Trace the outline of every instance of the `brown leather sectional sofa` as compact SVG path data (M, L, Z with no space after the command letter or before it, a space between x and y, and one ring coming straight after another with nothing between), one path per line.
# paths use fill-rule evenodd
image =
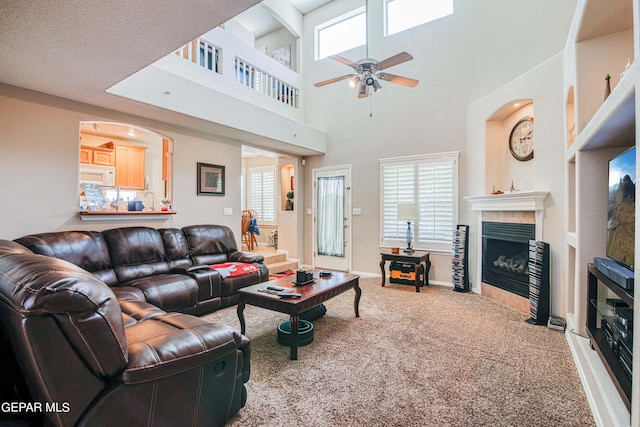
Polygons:
M229 326L209 322L194 316L236 303L238 288L266 280L268 276L261 256L237 250L235 238L229 228L215 225L197 225L181 229L121 228L101 232L87 231L43 233L23 237L14 241L0 240L0 313L2 320L0 363L2 369L3 401L31 403L23 413L44 425L221 426L246 403L245 384L250 374L250 348L248 339ZM256 273L224 278L224 272L210 269L210 265L230 261L252 263L258 266Z
M66 260L93 274L113 289L119 299L144 300L166 311L174 311L200 315L238 302L238 289L268 280L268 270L263 264L264 256L238 250L234 235L230 228L217 225L195 225L179 229L173 228L157 229L145 227L116 228L101 232L91 231L75 231L34 234L14 240L35 253ZM260 270L254 274L223 278L219 271L213 270L209 266L228 262L254 263Z

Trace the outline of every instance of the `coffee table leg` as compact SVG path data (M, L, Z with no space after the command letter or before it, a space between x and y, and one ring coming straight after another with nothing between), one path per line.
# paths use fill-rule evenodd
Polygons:
M299 325L299 316L290 315L290 339L291 337L290 346L290 360L297 360L298 337Z
M245 334L245 321L243 313L245 306L245 302L242 296L240 296L240 299L237 308L237 314L240 322L241 330L241 334Z
M358 282L354 287L355 294L354 301L354 305L355 317L360 317L359 314L359 303L361 295L361 290Z
M381 286L384 287L385 285L385 260L381 258L380 265L382 276L382 282Z
M420 292L421 281L420 279L419 272L421 265L420 263L416 263L414 267L415 275L415 279L414 283L415 283L416 292Z

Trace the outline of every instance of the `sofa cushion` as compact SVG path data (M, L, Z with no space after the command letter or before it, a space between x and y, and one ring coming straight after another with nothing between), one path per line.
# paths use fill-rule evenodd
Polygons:
M65 231L29 235L15 240L35 253L68 261L93 274L112 287L118 282L111 265L109 249L104 237L101 233L93 231Z
M196 280L186 275L180 274L161 274L157 275L138 278L125 282L121 283L121 287L134 287L141 290L144 294L146 301L166 311L179 311L191 313L195 312L195 308L198 298L198 286Z
M188 241L190 253L193 263L197 265L208 264L208 265L222 263L228 261L228 254L237 251L237 245L233 233L229 227L218 225L195 225L185 227L182 229Z
M102 232L108 244L111 257L111 261L117 277L120 284L136 279L166 273L171 269L166 261L163 241L157 229L143 227L126 227L107 230Z
M29 254L33 252L17 242L5 240L0 240L0 256L4 255L23 254Z
M168 261L170 268L175 268L186 267L192 265L192 262L190 258L189 245L187 239L182 230L174 228L158 229L161 236L165 250L165 259Z
M197 317L176 313L167 313L140 321L126 329L127 341L130 357L127 369L123 371L119 378L123 383L127 384L151 381L187 370L194 366L198 366L216 359L225 357L236 349L241 348L247 353L242 361L243 373L243 382L249 378L249 340L232 327L220 324L213 324ZM225 369L228 362L224 361L216 366L220 371L213 374L206 370L207 375L221 376L224 372L231 375L230 381L232 386L236 372ZM238 358L242 354L238 354L233 357Z

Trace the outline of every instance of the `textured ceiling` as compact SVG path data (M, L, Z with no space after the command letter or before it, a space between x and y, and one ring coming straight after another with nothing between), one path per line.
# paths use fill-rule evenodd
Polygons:
M91 0L41 1L33 0L3 0L0 4L0 82L132 114L169 121L174 124L193 127L193 120L173 113L161 112L156 108L133 102L105 93L106 89L178 48L259 2L259 0L193 0L177 2L172 0L137 1Z

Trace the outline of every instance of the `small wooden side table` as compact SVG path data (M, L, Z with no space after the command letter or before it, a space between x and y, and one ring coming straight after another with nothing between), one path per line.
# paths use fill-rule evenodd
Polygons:
M382 287L384 287L386 278L385 267L385 260L413 264L415 268L415 284L416 292L420 292L420 288L423 284L429 286L428 276L431 265L429 257L430 253L426 252L417 251L410 253L401 252L397 254L394 254L389 251L381 251L381 257L380 266L382 274ZM421 264L424 264L424 282L420 280L419 269Z

